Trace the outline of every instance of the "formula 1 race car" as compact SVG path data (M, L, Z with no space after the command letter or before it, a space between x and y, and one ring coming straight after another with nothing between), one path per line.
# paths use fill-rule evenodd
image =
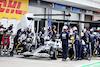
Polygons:
M42 45L34 50L33 48L32 52L30 52L28 51L23 53L24 56L27 57L31 56L42 57L48 57L52 59L57 59L57 55L58 56L61 51L62 53L62 43L60 39L55 39L55 42L54 42L50 40L46 40L44 43L44 45Z

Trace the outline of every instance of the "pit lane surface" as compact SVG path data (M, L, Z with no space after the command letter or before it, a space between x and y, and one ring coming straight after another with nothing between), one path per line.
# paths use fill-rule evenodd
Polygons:
M63 61L61 60L63 59L59 58L56 60L52 60L49 58L40 58L34 57L24 58L23 56L19 56L15 55L14 57L0 57L0 67L81 67L85 65L94 64L92 63L100 62L100 57L96 57L96 58L93 57L91 61L86 60L72 61L71 62L68 58L68 61Z

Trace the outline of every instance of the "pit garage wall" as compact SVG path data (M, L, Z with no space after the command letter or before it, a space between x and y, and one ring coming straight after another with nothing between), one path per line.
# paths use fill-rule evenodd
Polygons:
M52 6L50 6L48 5L52 3L42 2L38 3L37 0L29 0L29 4L28 13L39 14L48 14L48 12L52 10ZM41 16L41 17L38 16L38 18L48 18L48 17Z
M28 8L29 0L0 0L0 6L1 4L0 9L0 24L1 24L5 25L3 26L7 28L9 27L9 25L13 24L14 28L13 29L13 35L15 35L17 31L17 26L21 19L23 15L27 13L28 12Z
M79 20L83 21L86 19L84 17L86 16L83 14L81 14L73 12L69 12L65 10L63 10L56 8L57 9L53 8L51 8L53 7L48 4L51 4L52 6L52 3L42 2L39 3L35 0L30 0L28 12L30 13L41 14L58 14L56 13L61 14L66 14L70 13L71 15L71 17L70 18L66 17L58 16L49 17L51 16L44 17L42 16L37 18L46 18L53 19L57 19L68 20L66 19L73 20L78 20L79 22ZM83 28L84 30L84 23L80 23L79 25L80 25L81 30L80 28L81 35L80 33L81 37L83 35L82 30ZM79 24L77 22L72 23L74 22L70 23L73 24ZM50 25L49 23L48 25Z
M48 14L50 12L53 14L65 14L63 13L67 14L70 13L65 10L66 11L62 10L61 10L53 8L52 9L52 3L45 2L41 2L39 3L35 0L30 0L28 12L30 13L41 14ZM71 15L70 20L79 20L79 14L77 13L70 12L72 16ZM61 16L53 16L52 19L63 19L61 20L68 19ZM51 5L51 6L49 5L50 3ZM43 18L45 17L40 17Z
M100 27L100 21L97 20L100 20L100 15L94 15L93 18L94 23L91 23L90 25L91 29L92 27L95 28Z
M51 4L51 3L46 2L42 2L38 3L37 0L30 0L29 3L28 13L39 14L52 14L52 6L48 5ZM46 26L45 21L40 21L39 31L42 27ZM51 19L53 17L49 16L38 16L35 18L44 18ZM51 22L46 21L48 22L48 26L51 26Z
M1 6L3 7L1 8L5 8L4 11L1 12L0 10L0 21L3 25L4 23L4 27L8 27L10 24L14 24L14 30L13 28L15 34L16 32L17 28L16 30L17 25L20 21L23 15L27 13L28 11L28 13L43 14L54 14L58 13L62 14L66 13L65 14L71 13L70 21L71 20L80 20L79 15L78 13L70 12L69 12L62 10L52 8L51 4L52 6L52 3L45 2L41 2L39 3L35 0L14 0L10 2L8 1L10 0L3 0L3 1L1 0L0 3L2 5L4 4L4 1L7 2L7 5L6 6ZM68 18L60 17L62 16L58 17L53 17L49 16L45 17L41 16L40 18L44 18L55 19L66 19ZM20 10L19 13L16 14L16 9L17 11ZM10 5L8 8L8 4L10 3ZM17 3L16 4L16 5L13 4ZM19 8L18 6L19 4ZM16 7L13 7L14 6Z
M52 7L52 4L52 3L45 2L41 2L39 3L35 0L30 0L29 4L28 13L42 14L66 14L70 13L71 14L71 18L70 16L69 20L80 20L79 15L79 13L69 12L65 11L67 10L63 10L56 8L56 9ZM42 16L37 18L43 18L56 19L67 20L67 17L59 16L52 16L54 17L49 16L45 17ZM73 24L77 24L77 22L73 22L75 23L70 23ZM51 23L49 23L47 24L51 26ZM50 3L51 5L51 6L49 5ZM83 27L84 27L84 26L83 25Z

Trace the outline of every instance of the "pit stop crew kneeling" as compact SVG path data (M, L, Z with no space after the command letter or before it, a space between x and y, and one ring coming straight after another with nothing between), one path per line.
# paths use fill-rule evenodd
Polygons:
M23 46L23 52L27 51L26 50L26 40L27 36L24 28L22 28L21 31L21 35L18 39L20 44L21 43L20 47L21 46ZM16 49L17 49L17 48L16 47Z
M51 40L53 33L53 32L51 28L52 27L48 27L48 35L50 38Z
M100 54L100 27L98 27L97 30L98 31L96 40L96 44L98 51L99 56Z
M66 61L67 56L68 52L68 45L69 33L67 31L68 27L67 26L63 26L63 32L61 32L60 37L62 41L62 47L63 51L62 56L63 56L62 61Z
M45 27L41 30L43 31L40 31L39 35L41 42L42 45L44 45L44 39L46 35L46 31L45 33L46 29Z

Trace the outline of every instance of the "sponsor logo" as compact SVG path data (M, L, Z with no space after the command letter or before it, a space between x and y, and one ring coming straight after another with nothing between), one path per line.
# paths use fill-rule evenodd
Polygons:
M9 44L9 40L10 36L8 35L3 35L2 40L4 46L7 46Z
M4 18L8 18L10 21L12 18L16 18L17 20L21 20L22 16L28 12L28 8L29 0L0 0L0 19Z
M7 0L0 0L0 12L10 13L14 13L15 12L17 14L23 14L24 15L26 13L28 12L24 10L20 10L22 3L23 2L19 2L10 0L9 1L8 3ZM7 6L7 10L6 8ZM11 8L12 8L12 9L11 10ZM15 8L16 8L16 9L15 10Z

